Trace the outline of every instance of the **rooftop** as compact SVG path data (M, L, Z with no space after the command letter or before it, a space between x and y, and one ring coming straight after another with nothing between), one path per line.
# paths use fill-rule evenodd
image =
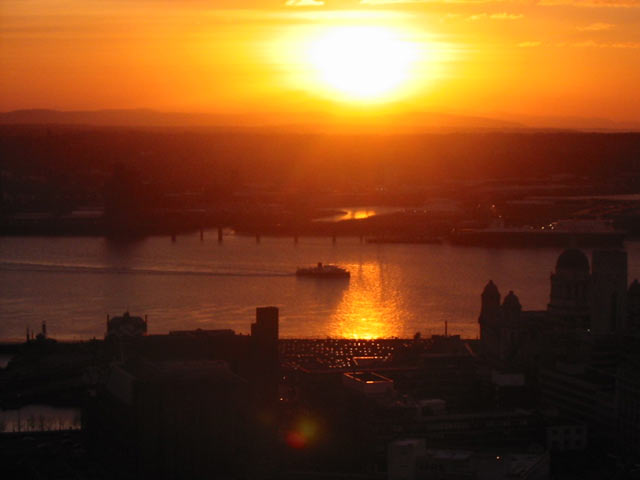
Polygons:
M218 382L231 383L242 383L244 380L233 373L229 369L226 362L217 360L199 360L195 361L163 361L155 362L145 361L133 362L126 365L122 368L138 380L157 382L170 381L179 382L203 380L214 380Z
M394 382L388 378L373 372L355 372L353 373L346 373L345 375L357 381L365 383L383 383Z

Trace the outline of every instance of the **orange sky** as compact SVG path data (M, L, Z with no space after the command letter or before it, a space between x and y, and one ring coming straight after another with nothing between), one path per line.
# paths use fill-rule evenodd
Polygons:
M531 116L601 117L623 122L640 122L640 0L427 0L371 0L355 1L275 0L1 0L0 7L0 105L2 111L25 108L88 109L117 108L151 108L160 110L293 116L309 112L339 111L442 112L519 120ZM334 28L355 26L389 29L420 51L405 82L383 99L354 102L328 88L308 58L313 39Z

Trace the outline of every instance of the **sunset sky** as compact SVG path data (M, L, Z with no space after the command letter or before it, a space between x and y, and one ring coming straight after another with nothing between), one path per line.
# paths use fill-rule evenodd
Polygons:
M292 116L315 112L441 112L518 120L530 117L600 117L622 122L640 122L640 0L426 0L325 0L184 0L1 0L0 7L0 110L47 108L63 109L148 108L170 111Z

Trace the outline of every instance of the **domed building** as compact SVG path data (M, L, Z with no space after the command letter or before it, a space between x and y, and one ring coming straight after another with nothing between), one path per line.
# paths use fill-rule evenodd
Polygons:
M118 316L111 318L107 315L107 332L105 338L112 338L135 337L143 336L147 334L147 320L148 319L136 316L132 316L127 310L122 316Z
M634 281L629 290L630 310L627 316L627 253L620 250L593 251L592 266L584 252L571 247L560 254L550 278L550 300L545 311L523 311L517 296L511 290L501 304L498 288L493 281L489 281L482 294L481 312L479 317L481 345L485 355L499 361L520 360L525 363L537 363L539 359L550 359L558 355L570 357L581 355L578 351L582 340L592 337L602 338L627 331L633 322L640 332L640 284Z
M561 253L556 263L556 271L560 270L571 271L578 271L589 272L589 262L587 257L582 250L574 248L570 248Z
M506 320L512 319L516 320L519 318L522 308L520 302L518 298L513 291L509 291L503 302L503 314Z
M637 280L627 286L627 253L621 250L594 250L590 263L583 251L569 248L560 255L550 276L551 290L547 309L542 311L523 311L515 294L510 292L501 304L497 286L492 281L486 286L482 295L482 307L479 319L481 336L480 347L485 360L493 368L520 371L533 378L539 405L585 426L591 441L603 445L613 445L626 454L640 455L640 379L638 372L640 360L640 284Z
M555 272L551 276L551 287L550 300L547 311L551 320L558 325L569 328L589 328L590 305L589 304L590 272L588 257L579 249L567 249L557 259Z
M496 285L490 280L483 290L481 313L479 319L481 340L484 353L497 360L504 361L514 360L521 350L526 342L537 336L532 335L529 327L532 319L540 319L540 312L522 312L520 301L513 291L509 291L500 304L501 297Z

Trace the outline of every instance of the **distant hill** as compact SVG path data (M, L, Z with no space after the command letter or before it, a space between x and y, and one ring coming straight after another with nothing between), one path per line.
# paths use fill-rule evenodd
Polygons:
M161 112L146 109L79 111L65 111L41 109L19 110L0 113L0 124L94 125L99 126L148 126L169 127L173 126L230 127L270 127L289 130L298 130L306 132L363 131L369 132L382 131L394 133L414 133L442 129L525 129L525 125L512 121L505 121L481 117L431 113L417 113L397 115L376 115L374 119L365 115L334 116L326 114L309 114L287 115L287 120L283 121L281 116L260 118L247 115L223 115L217 114Z
M368 115L367 113L338 115L305 112L294 114L265 116L198 113L162 112L149 109L123 109L72 111L41 109L30 109L0 112L0 125L72 125L150 127L202 127L239 128L272 128L282 131L311 133L315 132L330 133L415 133L441 131L489 130L515 131L528 129L535 130L635 131L640 131L640 123L628 122L618 122L603 118L514 116L510 115L500 115L496 118L428 112Z
M128 126L172 126L195 125L219 125L224 123L233 124L234 119L230 117L206 114L176 113L167 113L144 109L123 109L84 111L65 111L42 109L27 109L0 113L0 124L38 124L71 125Z
M625 122L615 121L607 118L591 117L561 116L517 116L504 115L500 118L521 122L533 128L560 129L565 129L570 128L575 130L594 131L640 131L640 122Z

